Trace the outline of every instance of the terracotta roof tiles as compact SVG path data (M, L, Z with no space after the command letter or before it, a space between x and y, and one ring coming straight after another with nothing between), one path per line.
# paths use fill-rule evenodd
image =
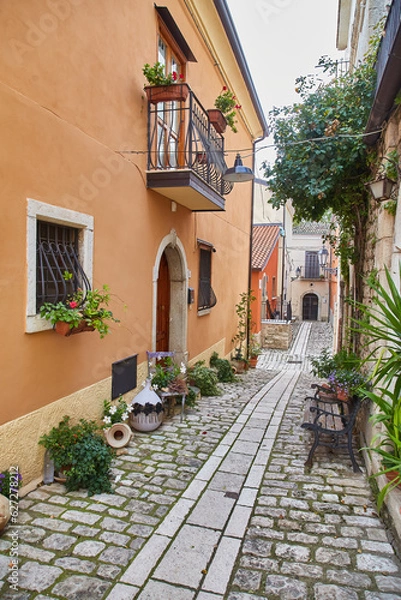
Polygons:
M259 225L254 225L252 233L252 269L261 270L265 267L272 252L279 238L281 226L277 224L263 224Z

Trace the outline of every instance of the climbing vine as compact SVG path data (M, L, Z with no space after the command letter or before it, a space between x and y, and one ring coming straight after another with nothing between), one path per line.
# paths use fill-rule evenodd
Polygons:
M293 105L273 109L270 114L270 122L277 154L275 163L271 166L265 163L265 176L272 193L271 203L277 208L291 198L295 212L295 220L321 221L329 211L335 218L338 234L334 232L329 237L341 262L342 272L346 277L348 261L358 266L356 271L362 275L365 234L369 200L368 194L364 185L370 178L370 166L375 157L363 142L363 134L372 104L375 78L374 64L379 38L377 34L371 42L369 51L359 66L342 74L336 73L338 64L327 57L321 58L319 64L329 77L328 83L322 83L314 76L299 77L296 82L296 89L302 101Z

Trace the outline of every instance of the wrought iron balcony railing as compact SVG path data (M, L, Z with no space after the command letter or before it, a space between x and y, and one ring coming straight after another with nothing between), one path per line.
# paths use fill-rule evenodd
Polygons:
M227 168L224 156L224 137L216 131L209 119L208 114L191 90L185 102L160 102L156 104L148 103L148 163L147 182L149 187L171 198L193 210L224 210L223 196L229 194L233 187L232 183L224 181L222 177Z

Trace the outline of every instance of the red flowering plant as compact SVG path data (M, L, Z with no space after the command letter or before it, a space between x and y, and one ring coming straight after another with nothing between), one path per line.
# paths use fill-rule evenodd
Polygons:
M103 285L102 289L87 290L85 294L82 289L78 289L73 295L64 302L60 301L56 303L45 302L40 308L40 316L49 321L54 325L58 322L63 322L68 323L71 329L78 327L84 321L88 327L92 327L97 330L102 338L109 333L109 325L107 321L120 322L113 317L113 313L104 306L108 306L110 299L109 286ZM72 279L72 274L66 271L63 276L66 281Z
M241 109L241 105L237 104L236 96L225 86L223 86L222 91L216 99L214 104L216 108L220 110L223 114L228 124L234 133L238 131L235 125L236 110Z
M150 66L147 62L144 66L142 71L147 80L149 85L154 86L168 86L183 80L183 74L178 74L175 70L171 73L166 74L165 69L165 65L157 61L154 66Z

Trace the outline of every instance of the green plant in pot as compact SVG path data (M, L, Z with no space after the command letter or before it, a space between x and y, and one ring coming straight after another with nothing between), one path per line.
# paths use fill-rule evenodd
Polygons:
M157 62L152 66L148 63L145 64L142 71L147 81L148 85L144 87L149 102L155 104L159 102L178 101L185 101L188 95L189 91L188 85L183 81L184 75L173 71L167 74L165 64Z
M219 357L217 352L213 352L210 358L209 363L210 367L215 370L219 382L226 383L233 382L236 380L235 375L233 371L232 366L227 359L223 359Z
M56 331L66 336L84 331L92 331L97 330L101 338L105 337L109 332L109 322L119 322L107 307L109 303L110 299L109 287L104 284L101 290L97 289L89 290L84 294L83 290L79 289L64 302L51 303L45 302L40 308L40 316L45 319L50 321L55 327ZM72 274L67 271L64 274L64 278L67 282L72 278ZM60 323L67 325L59 330L57 328Z
M42 435L38 443L48 450L56 471L64 470L66 479L65 484L68 491L76 490L83 488L88 490L88 495L105 492L113 492L109 476L113 452L107 445L96 422L82 419L76 424L72 425L68 416L64 416L57 427L53 427L49 433Z
M215 101L214 106L223 114L226 121L229 126L234 133L238 131L235 124L236 110L242 109L238 103L234 94L224 85L221 92L217 97Z

